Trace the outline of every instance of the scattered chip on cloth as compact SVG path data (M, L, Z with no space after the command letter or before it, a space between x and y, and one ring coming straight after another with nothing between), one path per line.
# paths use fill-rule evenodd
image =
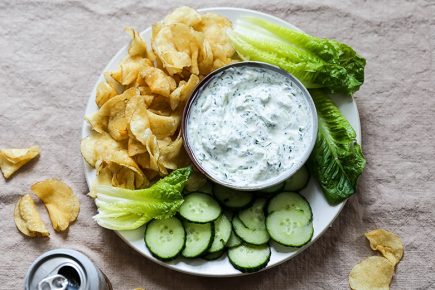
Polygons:
M0 168L3 174L6 179L10 177L20 168L31 160L38 156L40 154L40 150L39 146L30 146L32 147L21 149L4 149L0 150Z
M59 180L52 179L48 179L39 182L32 185L31 189L41 200L47 208L53 227L56 231L65 231L69 226L73 222L77 219L80 208L79 200L68 185Z
M372 256L365 259L353 267L349 275L349 284L352 290L388 290L391 288L389 286L391 282L394 272L394 266L386 258L378 256Z
M44 237L49 237L49 233L37 210L33 200L30 194L27 194L19 198L14 210L14 220L17 227L20 232L27 236L31 237L35 237L39 236Z
M402 242L399 237L395 234L391 232L381 229L378 229L365 233L366 238L370 241L370 247L374 250L381 252L383 256L387 259L395 266L401 259L403 255L404 251L404 247Z

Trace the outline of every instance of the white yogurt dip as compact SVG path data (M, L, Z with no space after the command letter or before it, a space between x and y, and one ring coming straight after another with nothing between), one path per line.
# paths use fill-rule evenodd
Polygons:
M194 157L201 166L210 176L224 184L245 187L253 187L263 184L270 179L277 179L293 167L301 165L303 157L311 143L313 136L313 112L308 101L303 92L291 79L276 71L265 68L250 66L234 66L216 74L202 89L193 101L187 116L186 132L187 142Z

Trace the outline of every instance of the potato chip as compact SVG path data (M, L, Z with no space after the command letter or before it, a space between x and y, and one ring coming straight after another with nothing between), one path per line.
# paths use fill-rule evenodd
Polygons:
M100 107L106 102L113 97L117 95L117 93L115 89L106 82L100 82L96 90L96 103L98 107Z
M163 138L172 136L176 132L179 127L181 120L181 116L174 114L170 116L164 116L156 114L150 111L147 111L147 115L149 122L150 128L154 135L159 139L163 139Z
M172 142L166 146L159 148L159 162L164 168L174 170L181 167L186 166L189 162L189 160L183 146L183 140L180 133L179 136Z
M147 150L145 146L134 138L129 138L127 150L128 150L128 154L129 156L133 156L145 153Z
M125 139L127 135L127 125L125 121L121 120L125 115L125 107L128 101L135 95L139 95L139 91L135 88L130 88L120 95L111 98L111 99L104 103L102 107L93 115L89 117L85 117L95 131L102 133L108 130L109 121L115 122L117 123L112 124L111 129L112 137L121 140Z
M400 261L402 257L404 252L404 248L402 243L399 237L393 233L382 229L378 229L365 233L366 238L369 240L371 249L378 251L394 265L396 265Z
M96 198L96 193L94 190L95 186L100 185L105 185L112 186L112 172L110 169L103 161L99 160L98 163L100 164L96 164L97 173L96 174L96 178L93 183L88 194L91 198Z
M173 75L179 73L186 67L190 67L191 63L191 59L189 53L186 51L178 51L173 42L175 37L173 35L169 25L156 24L152 26L152 47L157 57L161 62L162 67L164 67L170 75Z
M32 146L32 147L21 149L4 149L0 150L0 168L3 174L6 179L12 176L17 170L40 154L40 150L38 146Z
M128 50L128 54L132 57L138 56L144 58L147 56L147 47L145 42L137 31L136 31L131 27L125 27L125 32L129 34L132 39L130 42Z
M388 290L394 273L394 267L386 258L378 256L373 256L365 259L358 264L354 266L349 275L349 284L352 290Z
M212 50L214 58L228 63L232 60L230 58L234 55L235 51L231 43L229 38L226 33L226 30L232 27L231 22L225 17L215 14L211 13L207 13L201 16L201 22L193 27L198 31L203 32L205 39L208 40Z
M145 69L149 67L153 67L152 62L148 59L142 58L138 56L132 57L128 56L120 63L120 67L118 71L112 72L112 77L119 83L125 86L131 85L135 82L138 77L140 72Z
M71 223L77 219L80 208L79 202L76 196L68 185L59 180L52 179L48 179L32 185L31 190L39 197L46 207L48 211L53 227L57 231L63 231L67 229Z
M199 24L201 20L201 15L195 10L191 8L186 6L183 6L176 9L170 14L168 15L164 18L163 23L168 24L182 23L189 26L193 26Z
M32 237L40 236L45 237L49 237L49 233L44 224L37 210L33 200L29 193L20 198L17 203L14 212L14 218L16 225L20 232L27 236Z
M167 75L161 70L157 68L152 67L148 67L141 72L141 76L149 87L152 93L158 94L169 98L170 93L176 88L176 83L174 79Z
M103 161L109 165L114 164L121 166L126 167L135 172L135 184L139 187L143 185L145 181L143 173L134 160L130 157L126 148L124 148L122 144L114 140L106 133L101 134L94 132L92 134L81 141L81 152L84 158L92 167L96 167L98 161Z
M178 87L171 93L170 98L170 106L172 110L175 110L178 106L180 102L186 102L189 98L198 84L199 82L199 77L196 75L192 74L189 79L188 82L182 81L180 82Z
M106 82L115 90L117 95L123 93L125 89L125 87L113 78L113 76L114 72L105 72L104 75ZM121 74L121 71L119 71L119 74Z

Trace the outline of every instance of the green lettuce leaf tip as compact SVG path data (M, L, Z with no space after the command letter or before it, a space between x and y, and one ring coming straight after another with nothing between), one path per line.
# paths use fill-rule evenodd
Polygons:
M318 115L318 133L316 142L312 153L309 159L308 164L309 169L318 181L327 199L330 203L335 204L342 202L356 192L357 182L365 167L366 161L361 150L361 146L357 143L355 131L330 98L321 90L310 90L310 93L315 103Z

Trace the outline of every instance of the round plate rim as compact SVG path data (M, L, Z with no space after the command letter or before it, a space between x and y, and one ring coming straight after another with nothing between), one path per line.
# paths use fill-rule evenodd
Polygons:
M334 206L337 208L335 215L319 233L316 237L315 237L307 244L285 258L254 273L243 273L241 272L229 274L200 273L179 268L174 265L159 260L139 250L119 231L114 231L123 241L140 254L152 261L167 268L183 273L197 276L222 278L229 277L233 277L249 275L261 272L270 269L283 263L295 257L317 241L326 231L336 219L338 217L347 201L347 199L341 203ZM293 25L286 21L275 16L262 12L245 8L229 7L209 7L207 8L196 9L200 12L216 12L224 10L234 12L242 12L254 14L272 19L280 23L293 26ZM353 127L357 135L357 140L361 145L361 126L358 109L354 99L352 96L352 108L355 112L357 121L357 125ZM126 49L128 45L125 45L113 56L98 77L99 80L104 73L112 64L113 60L118 58ZM91 92L85 108L85 115L89 110L89 108L94 101L94 97L99 81L97 81ZM91 186L91 182L88 170L90 167L82 157L84 167L86 183L89 189ZM85 119L81 129L81 139L89 136L90 128ZM141 32L142 34L151 29L151 25Z

